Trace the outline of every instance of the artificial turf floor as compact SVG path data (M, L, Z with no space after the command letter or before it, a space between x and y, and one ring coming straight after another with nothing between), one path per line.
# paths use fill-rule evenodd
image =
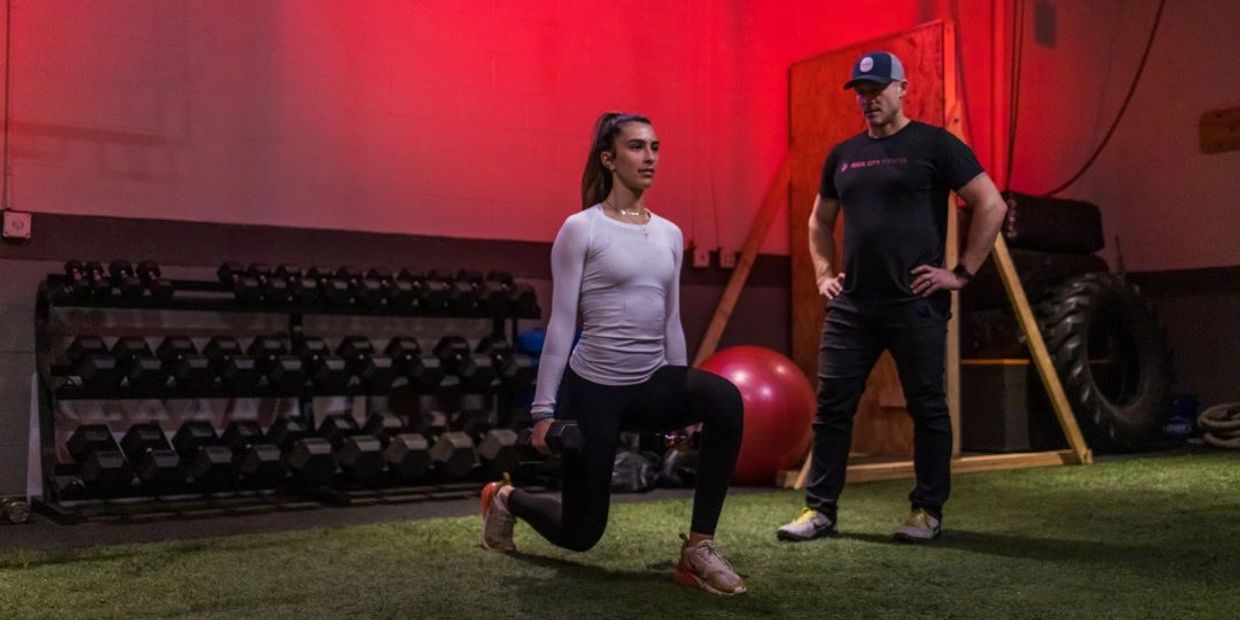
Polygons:
M942 539L929 546L896 545L888 536L904 515L908 480L849 486L841 504L841 537L796 544L778 542L772 533L802 505L799 493L788 491L736 495L728 500L718 532L723 550L748 581L750 594L726 599L678 588L671 580L681 532L689 520L690 502L681 500L615 505L604 540L583 555L554 549L522 524L517 525L518 554L500 555L479 548L479 517L432 519L278 533L45 552L0 550L0 618L326 618L502 618L518 616L565 618L797 617L802 618L1237 618L1240 604L1240 452L1197 452L1107 461L1094 465L957 476Z

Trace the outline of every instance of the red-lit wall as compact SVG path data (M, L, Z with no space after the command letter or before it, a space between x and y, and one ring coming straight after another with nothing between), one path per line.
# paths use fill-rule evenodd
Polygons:
M32 211L250 223L522 240L550 240L563 216L578 207L577 187L590 127L600 110L622 108L649 114L666 146L651 206L679 223L699 245L738 247L787 145L786 71L794 60L934 19L958 17L973 142L984 164L1002 181L1005 146L1008 27L1013 0L944 0L599 2L394 0L361 2L305 1L13 0L13 205ZM1110 235L1121 235L1129 269L1240 264L1237 154L1198 155L1195 122L1201 112L1240 102L1240 79L1231 65L1240 54L1232 28L1240 21L1240 2L1170 2L1144 81L1115 139L1093 170L1066 194L1101 203ZM1053 48L1027 40L1013 186L1039 192L1071 175L1101 137L1135 68L1157 0L1090 2L1028 0L1049 6L1055 14ZM787 253L786 231L781 226L770 233L764 252Z
M793 60L948 14L935 2L525 2L456 1L284 2L14 0L13 21L14 206L35 211L272 224L469 237L550 240L563 216L578 207L577 188L592 121L604 109L628 109L649 114L665 144L662 169L650 204L679 223L700 245L740 247L748 225L787 147L786 69ZM968 64L989 72L989 2L975 2L982 16L974 21L978 48ZM786 253L786 233L771 233L765 252ZM979 86L981 106L989 105L989 85Z

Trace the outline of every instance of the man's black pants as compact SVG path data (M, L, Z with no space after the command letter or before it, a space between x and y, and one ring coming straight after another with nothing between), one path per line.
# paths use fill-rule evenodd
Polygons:
M923 507L938 517L950 491L951 425L944 385L946 326L950 312L949 299L944 295L897 304L868 303L837 297L828 307L820 346L818 407L813 426L812 466L807 483L807 505L834 518L849 458L853 419L870 372L883 350L890 351L896 364L910 415L914 422L914 462L916 485L909 497L914 509Z

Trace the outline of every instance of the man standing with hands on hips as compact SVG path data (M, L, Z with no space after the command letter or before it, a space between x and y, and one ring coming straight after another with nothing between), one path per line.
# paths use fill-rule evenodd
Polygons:
M818 402L805 506L796 519L777 530L780 540L801 541L836 534L838 499L844 485L854 416L870 372L884 349L893 355L914 427L915 488L910 495L911 512L894 537L914 543L933 540L941 534L942 510L950 491L951 425L944 384L946 329L950 311L950 291L964 287L988 256L1006 212L1006 204L968 146L942 128L911 120L904 115L903 102L909 86L900 60L889 52L869 52L857 60L845 89L853 90L867 130L837 145L827 156L809 223L809 242L819 292L828 302L820 348ZM973 211L966 247L956 266L944 265L950 191L954 191ZM843 210L844 269L833 266L835 222Z

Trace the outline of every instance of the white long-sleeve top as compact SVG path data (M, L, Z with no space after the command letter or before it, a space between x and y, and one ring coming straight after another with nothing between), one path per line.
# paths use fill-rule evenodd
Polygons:
M554 413L556 395L567 363L582 378L602 385L631 385L645 382L663 365L687 365L686 344L679 311L679 278L682 262L683 235L677 225L651 212L649 222L643 225L621 222L606 215L599 204L566 218L552 247L553 300L531 411L536 420ZM580 313L582 335L574 348L573 341Z

